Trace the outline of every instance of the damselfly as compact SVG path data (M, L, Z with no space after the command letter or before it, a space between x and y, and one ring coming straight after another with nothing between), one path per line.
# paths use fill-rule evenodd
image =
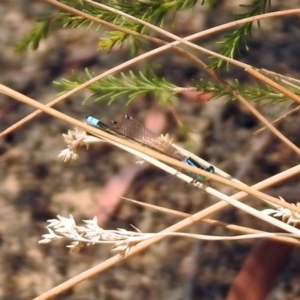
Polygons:
M215 170L213 166L209 166L207 167L200 164L192 158L185 156L178 151L175 147L173 147L169 139L166 138L155 133L146 127L141 123L133 118L127 115L125 115L120 122L112 121L110 125L105 124L98 119L92 116L87 116L86 120L89 125L100 128L113 134L117 133L120 136L131 139L157 151L173 158L181 161L190 166L196 167L204 170L211 173L215 173ZM203 176L198 174L195 180L202 182L207 179Z

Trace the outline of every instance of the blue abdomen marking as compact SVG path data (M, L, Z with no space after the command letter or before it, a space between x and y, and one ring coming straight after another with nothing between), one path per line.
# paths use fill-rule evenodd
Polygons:
M94 117L89 115L89 116L86 117L86 122L90 125L96 127L100 127L101 122L100 121L100 120Z

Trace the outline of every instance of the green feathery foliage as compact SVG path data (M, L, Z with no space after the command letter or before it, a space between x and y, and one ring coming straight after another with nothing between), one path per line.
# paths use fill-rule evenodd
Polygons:
M231 85L232 89L239 93L242 96L250 101L257 102L265 101L265 103L274 103L274 104L289 100L291 99L269 86L262 86L258 84L248 85L250 84L242 85L237 79ZM209 81L200 79L202 80L193 83L196 88L205 92L210 92L214 94L214 98L218 98L225 95L229 97L228 100L230 101L235 100L234 96L225 89L223 85ZM300 96L299 90L295 90L291 91Z
M153 74L151 79L145 77L143 73L139 72L138 76L131 72L128 75L121 72L121 78L117 78L113 76L109 76L102 80L89 85L88 89L91 91L92 95L85 99L84 102L93 99L94 101L109 100L108 104L112 103L120 97L128 97L127 106L138 97L145 94L153 94L158 101L163 104L170 100L178 91L175 90L176 86L164 79L156 77ZM73 73L75 78L74 81L64 79L60 82L55 82L55 84L59 85L65 92L74 88L85 82L89 79L96 76L86 68L86 73L88 78L84 78Z
M141 45L145 42L143 41L142 41L138 38L132 35L119 31L109 31L108 33L107 31L108 38L101 38L99 39L98 48L99 51L103 50L110 51L115 45L119 45L122 47L125 42L126 41L130 43L131 47L130 46L132 56L136 56L140 49L142 49ZM123 25L123 27L139 33L145 33L144 30L145 29L143 25L136 23L128 23L127 21L127 23Z
M46 39L48 35L50 29L50 25L56 24L61 27L68 26L68 25L72 26L72 19L76 19L79 24L81 21L81 25L88 23L88 21L77 16L72 15L67 13L57 13L47 17L45 17L41 20L38 20L35 27L17 44L16 49L16 53L23 53L31 47L34 50L38 49L41 40ZM72 0L61 0L60 2L74 7L76 3L76 8L80 9L83 5L81 0L76 1Z
M15 49L17 53L23 53L31 46L32 49L35 50L37 49L41 40L46 38L48 35L50 25L52 21L52 18L50 18L42 21L38 21L36 26L17 44L16 49Z
M157 0L145 1L141 0L137 1L109 1L113 7L137 18L158 26L163 26L166 15L172 12L174 18L177 11L189 8L193 8L197 2L196 0L176 0L168 2ZM27 50L30 44L32 44L33 49L37 49L40 41L47 37L50 22L54 22L62 27L66 27L79 28L84 26L88 29L96 22L77 16L67 12L61 12L54 17L40 23L21 41L17 47L18 52L23 52ZM69 5L90 15L99 19L139 33L149 34L149 29L143 25L130 20L117 14L92 5L83 1L64 0L63 3ZM141 49L142 41L135 37L121 31L116 31L112 30L107 32L108 37L100 38L98 49L110 51L116 45L122 46L125 41L130 40L132 47L132 54L134 55ZM96 30L100 29L101 25L97 24Z
M108 100L109 104L116 100L119 97L128 97L128 104L142 94L154 94L160 103L164 104L172 99L178 92L175 85L164 79L159 78L154 75L153 69L149 68L150 72L140 73L136 75L132 72L125 74L123 72L119 78L112 76L88 86L92 94L86 101L92 98L96 101L104 100ZM152 0L146 1L143 0L133 1L116 0L118 1L106 1L116 8L135 17L156 25L162 26L165 20L167 14L172 13L174 17L178 11L185 9L192 9L198 1L177 0L169 1ZM94 21L64 12L48 18L38 23L36 27L18 44L17 51L21 52L26 50L30 45L33 49L37 49L41 39L46 38L49 30L50 24L54 22L63 27L71 27L76 28L84 26L87 28L94 24ZM108 11L81 1L63 0L63 3L72 5L76 4L76 8L88 14L97 18L136 32L150 35L150 31L143 25L132 21L113 12ZM220 52L221 54L233 58L239 53L242 44L248 50L247 40L251 33L253 23L251 22L238 28L231 33L225 36L224 40L219 42L222 46ZM241 86L237 81L231 86L238 92L245 97L255 101L268 100L276 103L280 101L286 101L287 97L277 92L273 89L269 87L262 87L258 85L252 86ZM99 50L110 50L116 45L122 46L126 42L130 42L132 54L138 51L143 51L143 41L127 33L119 31L111 30L106 38L100 38L98 46ZM248 11L246 13L236 15L236 19L241 19L260 14L265 12L267 4L270 4L270 0L253 0L249 5L239 5ZM197 88L207 92L213 92L216 98L225 95L229 95L222 85L203 80L196 84ZM95 76L88 70L86 70L87 77L85 78L74 74L75 78L73 82L65 79L57 84L67 91L85 82ZM206 4L213 8L217 6L217 0L203 0L201 4ZM215 67L219 68L223 66L224 61L216 59L210 67ZM93 27L98 31L101 25L97 24L99 28ZM294 92L298 95L298 90ZM233 96L229 96L231 100Z
M153 0L151 1L116 1L114 5L115 8L123 12L149 23L162 27L166 16L171 11L173 11L174 17L177 11L185 9L189 7L193 7L197 2L196 0L190 1L185 0L165 2L158 0ZM109 37L100 39L98 46L98 50L105 50L109 51L117 44L122 45L126 40L131 39L133 47L131 48L133 56L137 53L141 45L139 39L126 33L118 31L111 31L107 33ZM140 33L149 34L150 30L145 26L139 23L134 22L122 17L116 15L113 23L123 27L124 28ZM94 7L92 11L95 11Z
M241 26L229 34L224 36L224 40L216 43L222 44L221 48L219 53L223 55L231 58L235 58L236 54L240 54L240 49L243 45L246 50L249 50L247 43L247 38L251 36L251 32L253 24L253 22L249 22ZM268 3L270 4L270 0L253 0L251 4L247 5L240 5L240 7L243 7L249 10L248 12L241 14L236 14L235 17L237 20L255 16L261 14L265 13L265 10ZM215 61L208 67L215 68L219 68L225 64L225 61L211 57ZM259 29L261 29L260 23L258 22ZM229 63L226 63L228 69L229 67Z

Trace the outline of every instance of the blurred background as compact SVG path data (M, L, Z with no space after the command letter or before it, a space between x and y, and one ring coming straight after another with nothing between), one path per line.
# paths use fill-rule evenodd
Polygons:
M0 299L30 299L112 256L109 246L92 246L83 248L80 253L70 254L66 247L67 241L59 241L46 245L37 244L45 232L46 221L60 215L68 217L71 213L77 222L97 216L101 227L108 229L125 228L131 230L131 224L145 232L157 232L179 221L178 217L165 215L119 200L119 195L193 214L217 201L206 194L151 166L134 164L137 159L129 154L103 143L79 152L80 160L65 164L56 157L66 147L62 135L72 127L45 114L41 115L0 140L0 267ZM226 102L226 98L208 101L191 93L181 94L173 105L159 105L154 97L144 96L125 107L127 99L121 98L112 104L90 101L82 105L89 92L84 90L54 107L58 110L82 121L86 115L92 114L106 122L119 119L125 114L131 115L158 133L170 133L175 142L250 185L272 176L297 164L297 156L268 131L254 137L253 132L263 126L238 102ZM58 299L172 299L224 299L236 275L256 241L222 242L197 242L185 239L169 238L110 270L78 285ZM85 77L84 69L87 67L98 75L130 58L130 47L115 48L109 53L97 51L98 39L106 32L104 27L98 32L91 30L54 27L48 38L42 41L38 50L19 55L15 51L16 44L34 27L35 21L56 9L39 1L19 1L13 0L0 3L0 82L5 85L45 104L53 100L60 91L52 82L72 78L72 70ZM298 15L261 21L263 32L255 29L249 41L250 51L242 50L239 59L258 68L263 68L299 79L299 52L300 20ZM166 21L165 28L182 37L234 20L233 13L242 12L235 1L219 1L215 12L199 2L193 10L185 10ZM191 81L208 76L193 63L170 50L152 58L148 63L154 64L159 75L182 87L193 85ZM300 272L296 267L299 262L299 250L295 250L283 270L270 299L300 299ZM32 112L34 109L0 94L0 131L4 130ZM229 208L216 217L222 221L270 230L266 224ZM297 201L299 193L299 178L293 178L267 191L270 195L281 196L289 201ZM299 125L297 112L276 126L293 142L299 146ZM253 103L270 120L276 119L290 108L292 103L269 104ZM233 68L228 72L221 72L225 79L231 80L238 78L241 83L254 82L243 70ZM189 232L223 235L231 234L222 229L196 224ZM299 7L299 1L272 1L272 11ZM198 41L199 45L214 50L220 49L216 41L222 36L215 36ZM212 186L229 195L235 191L211 182ZM246 202L262 208L259 202L249 198ZM191 51L209 63L207 57ZM178 124L178 119L185 125L184 130Z

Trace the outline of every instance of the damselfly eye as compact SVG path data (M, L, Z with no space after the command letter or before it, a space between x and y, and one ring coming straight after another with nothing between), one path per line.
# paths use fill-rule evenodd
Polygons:
M215 172L215 168L213 166L209 166L206 170L206 171L211 173L214 174Z

